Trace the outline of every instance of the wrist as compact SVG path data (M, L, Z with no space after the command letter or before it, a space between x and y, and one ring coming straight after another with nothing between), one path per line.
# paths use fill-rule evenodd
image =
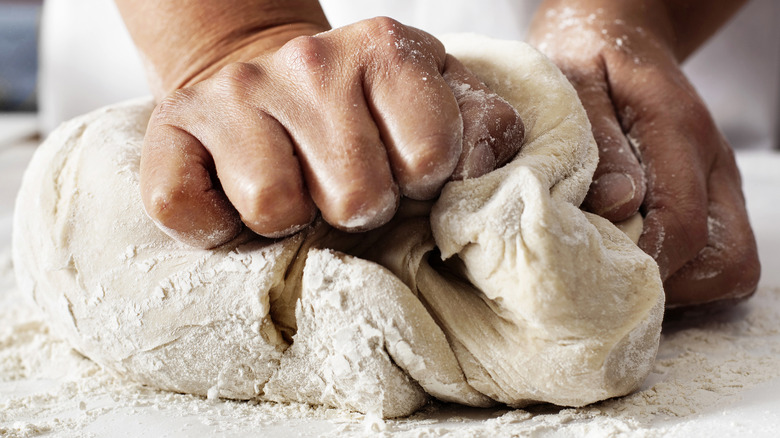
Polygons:
M273 0L179 0L173 4L156 0L116 0L117 5L145 64L149 81L156 97L160 98L177 89L206 77L231 61L244 60L250 54L272 49L297 36L317 33L329 29L329 24L317 0L286 0L282 2Z
M288 23L258 30L254 33L231 39L210 50L206 50L199 57L199 62L190 66L189 70L177 78L173 78L169 87L168 92L194 84L210 77L228 64L248 61L263 54L277 49L296 37L313 35L330 29L328 24L301 22L299 23Z

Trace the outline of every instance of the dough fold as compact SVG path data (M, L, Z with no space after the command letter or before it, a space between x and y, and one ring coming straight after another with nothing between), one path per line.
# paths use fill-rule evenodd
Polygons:
M528 45L469 35L443 37L447 49L518 110L527 130L522 150L512 162L482 177L448 184L435 204L405 200L392 223L371 232L349 235L319 223L295 236L275 241L245 233L211 252L185 247L158 230L143 210L138 187L138 171L143 134L154 104L148 99L130 101L87 114L62 125L39 147L25 175L15 209L13 251L19 286L31 294L49 318L53 329L84 355L130 380L166 390L219 397L322 404L391 417L409 415L431 397L478 407L501 403L517 406L543 402L576 407L636 390L650 371L658 346L664 298L657 265L610 222L579 210L598 160L587 117L574 91L556 67Z

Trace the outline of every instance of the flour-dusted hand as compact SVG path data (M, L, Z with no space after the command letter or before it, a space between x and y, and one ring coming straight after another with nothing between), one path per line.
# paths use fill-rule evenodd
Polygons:
M257 233L272 238L292 234L312 222L318 210L327 222L346 231L362 231L383 225L394 215L401 195L418 199L433 199L449 178L480 176L513 157L522 143L523 126L515 110L486 87L453 57L447 55L442 44L429 34L387 18L376 18L332 30L313 2L298 2L308 7L309 15L287 18L256 31L251 28L192 72L172 74L173 79L161 78L163 92L176 89L160 102L148 126L141 166L141 188L147 212L169 235L198 247L211 247L224 243L238 233L244 224ZM258 9L244 12L250 17L215 18L220 23L214 33L221 38L233 38L247 27L241 21L262 20L261 9L272 2L254 1ZM193 2L179 13L187 16L222 11L223 2ZM170 44L189 44L179 39L170 43L144 40L143 36L135 38L140 47L175 53ZM179 27L179 37L201 34ZM164 7L148 6L165 17ZM286 6L287 14L294 14L295 8ZM164 68L167 60L156 62Z
M705 105L681 70L678 64L724 22L743 1L724 2L716 8L697 0L671 2L651 0L617 2L597 0L548 0L538 11L531 30L531 41L557 63L576 88L587 111L600 151L600 163L583 207L614 221L624 220L641 210L646 219L639 245L658 262L665 285L668 306L688 305L748 296L755 290L760 271L755 240L747 217L739 173L730 147L715 125Z

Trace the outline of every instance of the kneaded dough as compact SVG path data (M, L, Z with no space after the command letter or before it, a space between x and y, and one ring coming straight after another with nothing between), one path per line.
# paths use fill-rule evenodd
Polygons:
M598 158L586 114L571 86L553 64L524 43L493 40L469 34L443 38L448 50L518 110L527 129L523 149L511 163L482 177L447 184L436 204L405 201L395 219L383 228L362 234L346 234L320 223L290 238L269 241L246 232L227 245L208 251L186 247L158 230L143 210L138 187L139 151L154 102L144 99L112 106L72 120L57 129L38 150L25 175L17 203L13 239L14 261L20 287L30 293L48 316L54 332L63 336L81 353L119 375L150 386L173 391L230 398L322 404L392 417L411 414L431 397L476 406L504 403L517 407L539 402L578 407L637 389L650 370L658 347L664 297L656 264L611 223L577 208L587 192Z

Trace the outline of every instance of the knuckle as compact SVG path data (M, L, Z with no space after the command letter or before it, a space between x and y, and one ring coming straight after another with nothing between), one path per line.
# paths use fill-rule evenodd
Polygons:
M285 44L276 52L275 57L288 69L293 71L309 73L319 71L326 67L326 46L320 37L313 36L299 36L289 41Z
M244 101L261 80L262 74L260 67L252 63L240 62L229 64L221 69L214 77L213 80L216 88L223 98L233 99Z
M361 21L363 34L370 47L374 48L385 60L390 66L420 59L431 60L433 52L439 53L443 64L444 52L443 45L433 37L421 32L417 32L395 20L388 17L376 17L362 22Z
M365 27L368 32L380 34L396 34L404 25L392 18L385 16L378 16L365 20L361 22Z
M189 89L180 89L173 92L161 101L160 101L152 114L150 122L150 126L162 124L172 124L181 118L182 112L186 112L186 109L190 104L194 97Z
M318 100L329 88L328 83L333 80L328 71L333 67L328 60L331 51L320 37L312 36L299 36L289 41L276 52L274 59L279 71L288 75L290 80L295 82L293 88Z
M235 81L243 83L250 83L257 80L261 75L261 68L255 64L246 62L235 62L227 65L220 70L216 76L219 79L229 81Z
M395 48L400 45L406 32L403 25L397 21L391 18L382 16L369 19L361 22L363 32L369 40L381 46L387 46Z

